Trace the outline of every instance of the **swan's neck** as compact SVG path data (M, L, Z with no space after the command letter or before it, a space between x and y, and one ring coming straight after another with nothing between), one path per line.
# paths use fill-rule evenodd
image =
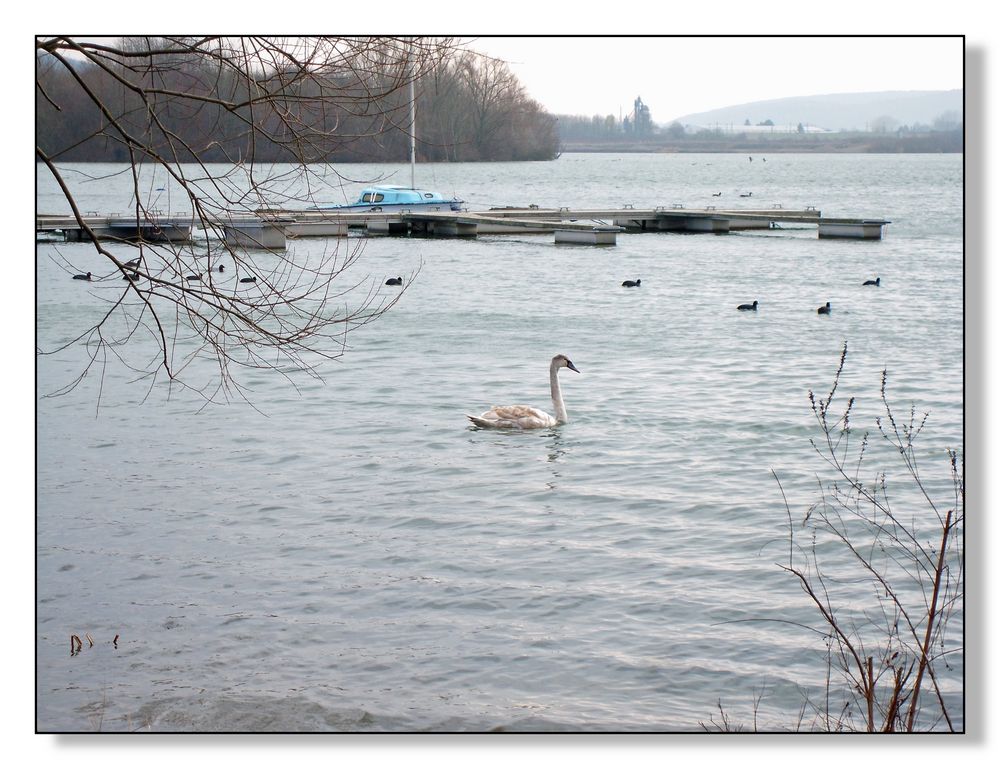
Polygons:
M568 418L565 406L563 400L558 375L559 367L554 363L550 365L550 384L551 396L555 413L555 417L558 422L563 423L567 422Z

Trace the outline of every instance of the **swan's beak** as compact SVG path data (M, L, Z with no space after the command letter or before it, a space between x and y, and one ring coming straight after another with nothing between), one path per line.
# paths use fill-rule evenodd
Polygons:
M567 359L566 366L568 368L574 371L575 372L580 373L580 372L572 362Z

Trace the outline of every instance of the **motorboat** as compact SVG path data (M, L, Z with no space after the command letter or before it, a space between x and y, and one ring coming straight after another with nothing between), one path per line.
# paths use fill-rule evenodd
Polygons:
M312 210L351 212L421 210L445 210L460 211L463 201L456 198L448 199L438 192L401 186L378 185L364 188L355 203L321 205L311 206Z

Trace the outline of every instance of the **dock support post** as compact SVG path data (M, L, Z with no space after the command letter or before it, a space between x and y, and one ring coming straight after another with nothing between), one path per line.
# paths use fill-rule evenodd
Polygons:
M720 217L710 216L700 217L690 216L685 219L684 230L691 232L725 233L729 233L729 220Z
M286 237L284 231L279 227L258 220L238 223L229 223L224 225L225 241L227 245L248 248L273 249L286 249Z
M615 245L618 228L595 228L591 230L569 229L554 229L555 243L566 243L596 245Z
M681 231L685 229L686 217L674 215L660 215L657 219L657 229L660 231Z
M856 222L830 222L821 220L818 225L818 238L845 238L881 240L886 223L881 221L871 222L860 221Z
M455 221L448 222L444 221L433 221L430 226L430 233L436 236L455 237L476 237L478 233L478 227L474 224Z

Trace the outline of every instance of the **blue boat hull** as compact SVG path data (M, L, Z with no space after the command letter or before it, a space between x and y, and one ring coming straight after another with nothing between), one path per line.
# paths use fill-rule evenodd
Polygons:
M380 185L364 189L356 202L351 204L313 205L312 210L347 212L384 212L422 210L447 210L460 211L463 201L456 199L446 199L437 192L397 186Z
M438 211L443 210L462 211L461 205L463 201L457 200L453 201L441 201L429 203L392 203L368 204L353 204L314 206L309 210L334 211L347 213L364 212L422 211Z

